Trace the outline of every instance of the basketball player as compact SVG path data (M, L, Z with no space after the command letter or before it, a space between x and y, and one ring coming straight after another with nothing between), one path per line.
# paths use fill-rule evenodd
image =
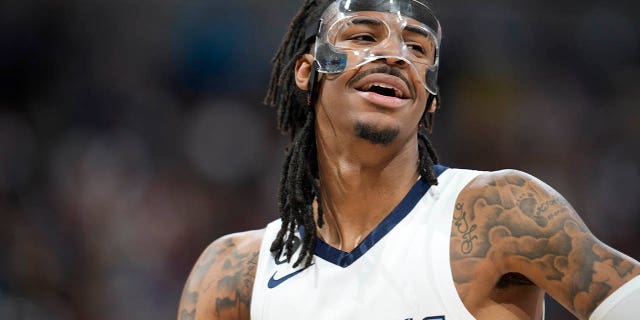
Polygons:
M262 230L229 235L213 242L201 255L185 285L178 315L179 320L194 319L399 319L463 320L472 319L544 319L544 295L545 291L579 319L603 320L636 318L640 312L640 264L596 239L563 197L541 181L525 173L512 170L484 172L448 168L440 165L428 138L438 101L437 73L441 32L439 22L428 7L414 0L307 0L292 22L276 57L267 103L277 107L279 128L291 134L292 142L286 153L279 193L280 218Z

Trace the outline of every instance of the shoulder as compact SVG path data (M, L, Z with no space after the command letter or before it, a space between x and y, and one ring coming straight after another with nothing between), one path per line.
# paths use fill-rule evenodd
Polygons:
M532 218L541 227L545 227L559 212L547 212L551 207L562 208L566 210L573 210L568 203L556 190L537 178L525 172L510 169L491 172L484 172L471 181L460 193L458 202L462 204L473 205L496 206L495 209L503 209L498 213L503 213L505 209L518 209L511 218Z
M242 252L247 252L258 251L261 244L265 229L261 229L259 230L254 230L229 234L222 237L212 242L203 252L203 256L210 252L224 254L224 253L231 254Z
M541 181L532 175L525 172L513 169L503 169L505 170L493 171L483 171L472 181L469 184L463 191L480 191L487 190L487 188L496 188L514 186L521 187L528 183L547 186Z
M566 200L555 190L532 175L516 170L508 170L482 173L470 182L459 194L455 206L453 235L461 235L473 240L467 242L470 247L462 253L478 256L486 256L488 250L504 255L513 252L516 246L521 250L527 248L540 249L542 241L552 241L559 244L569 240L571 236L580 234L591 237L589 230ZM504 264L507 259L493 260L502 271L510 268ZM466 229L459 227L464 221L475 234L465 234ZM558 234L566 234L570 237L560 239Z
M640 273L640 264L598 240L589 230L572 207L557 191L533 176L516 170L504 170L481 174L469 183L458 196L454 209L451 247L450 252L453 265L458 267L483 266L483 270L492 270L493 279L488 279L488 284L505 274L518 273L523 275L545 291L579 318L586 319L598 304L616 289ZM458 284L471 281L459 276Z
M249 319L249 312L250 302L261 243L265 230L255 230L240 233L236 233L224 236L212 242L203 252L195 264L186 282L181 299L178 316L178 320L189 319Z

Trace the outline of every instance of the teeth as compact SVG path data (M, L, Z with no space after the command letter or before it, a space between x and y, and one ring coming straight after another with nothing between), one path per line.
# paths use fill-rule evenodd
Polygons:
M362 90L367 91L368 91L374 86L376 86L388 89L393 89L395 97L400 98L402 98L403 95L401 91L394 87L387 84L381 83L370 83L363 87Z

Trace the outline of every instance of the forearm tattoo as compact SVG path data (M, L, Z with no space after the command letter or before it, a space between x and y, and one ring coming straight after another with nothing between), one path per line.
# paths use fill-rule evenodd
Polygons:
M230 237L219 242L215 242L206 249L194 267L182 294L178 320L193 320L198 312L212 312L213 314L205 315L205 319L222 319L229 315L234 315L233 318L239 319L248 314L258 257L258 251L242 251L238 249L236 241ZM199 301L203 296L212 297L211 301ZM201 308L202 304L212 304L205 308Z
M522 174L511 173L490 175L459 197L455 207L453 222L451 256L456 286L464 292L477 275L473 273L477 266L489 263L517 272L527 269L527 276L580 318L587 318L597 305L616 288L640 273L640 268L637 263L630 261L623 255L605 246L592 235L568 203L554 190L533 178Z

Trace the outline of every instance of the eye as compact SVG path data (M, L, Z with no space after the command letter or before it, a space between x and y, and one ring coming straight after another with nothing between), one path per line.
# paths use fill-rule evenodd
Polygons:
M363 42L374 42L376 41L374 37L368 34L359 34L352 36L348 39L352 41Z
M415 43L408 43L407 46L409 49L415 52L417 52L423 55L426 53L426 52L423 46L419 44Z

